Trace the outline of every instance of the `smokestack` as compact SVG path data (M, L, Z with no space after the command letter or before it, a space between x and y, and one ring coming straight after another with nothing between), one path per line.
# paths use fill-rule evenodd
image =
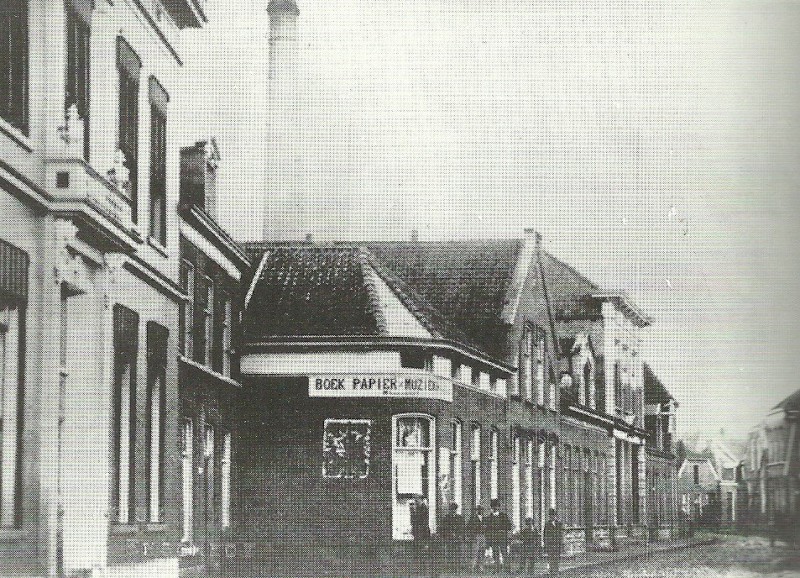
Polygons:
M298 115L298 46L297 21L299 10L294 0L270 0L267 9L270 18L268 78L268 117L266 131L266 142L261 143L265 150L266 163L263 235L264 240L300 240L308 229L306 221L306 196L304 184L301 179L300 122Z

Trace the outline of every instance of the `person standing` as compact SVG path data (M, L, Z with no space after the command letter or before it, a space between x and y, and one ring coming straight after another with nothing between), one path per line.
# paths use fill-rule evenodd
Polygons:
M416 558L416 563L419 571L426 576L428 575L429 545L431 533L430 529L429 510L425 497L417 496L410 504L411 530Z
M563 546L563 523L558 519L556 510L550 507L548 520L545 525L543 535L545 552L547 556L550 576L557 576L559 571L559 567Z
M473 572L481 572L482 570L487 545L486 536L486 519L483 513L483 506L477 505L471 518L468 525L468 531L472 544L472 558L471 567Z
M533 575L535 564L540 557L541 543L541 536L538 528L534 526L533 518L528 517L525 522L525 526L520 533L520 537L522 544L522 554L520 562L519 573L531 576Z
M511 529L511 524L509 519L505 512L500 511L500 503L498 499L493 499L490 503L491 511L486 524L486 537L488 544L491 549L495 564L495 570L497 573L505 571L505 560L508 549L508 534Z
M449 511L442 520L440 532L443 560L444 564L447 569L456 573L460 573L465 529L465 524L463 516L458 513L458 504L451 502Z

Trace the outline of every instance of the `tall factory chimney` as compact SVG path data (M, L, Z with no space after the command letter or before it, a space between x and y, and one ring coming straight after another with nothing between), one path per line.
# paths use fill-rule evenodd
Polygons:
M297 21L299 10L294 0L270 0L267 9L270 20L269 45L268 93L269 97L267 119L265 150L265 189L263 235L264 240L299 240L308 230L305 186L302 178L301 163L301 142L298 94L298 52Z

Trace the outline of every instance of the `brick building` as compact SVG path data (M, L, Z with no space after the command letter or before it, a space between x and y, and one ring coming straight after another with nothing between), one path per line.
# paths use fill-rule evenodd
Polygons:
M179 366L181 477L181 575L191 575L206 571L209 564L219 563L222 555L220 545L232 531L233 519L232 465L236 444L237 413L240 402L239 358L241 306L240 290L243 274L250 266L243 251L216 222L216 175L221 158L215 140L209 139L181 149L181 177L179 213L180 249L180 285L187 298L182 305L178 336Z
M245 300L242 366L245 402L238 413L239 449L237 455L240 539L291 549L293 544L314 542L320 554L352 545L384 546L411 540L410 501L419 495L428 501L431 528L434 532L443 507L454 502L467 513L497 497L505 496L509 437L505 418L506 384L512 368L490 354L387 267L368 249L354 246L264 245L248 247L257 268Z
M649 365L645 364L644 370L645 419L647 433L646 458L646 481L648 501L648 525L652 537L667 538L671 536L679 521L677 517L677 473L678 463L674 452L673 443L676 423L675 414L678 404Z

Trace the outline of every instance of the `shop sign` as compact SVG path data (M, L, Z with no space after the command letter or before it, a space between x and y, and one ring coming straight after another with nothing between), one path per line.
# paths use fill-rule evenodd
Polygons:
M404 398L437 399L452 402L452 381L441 377L428 374L331 374L327 375L309 375L309 397L381 397Z

